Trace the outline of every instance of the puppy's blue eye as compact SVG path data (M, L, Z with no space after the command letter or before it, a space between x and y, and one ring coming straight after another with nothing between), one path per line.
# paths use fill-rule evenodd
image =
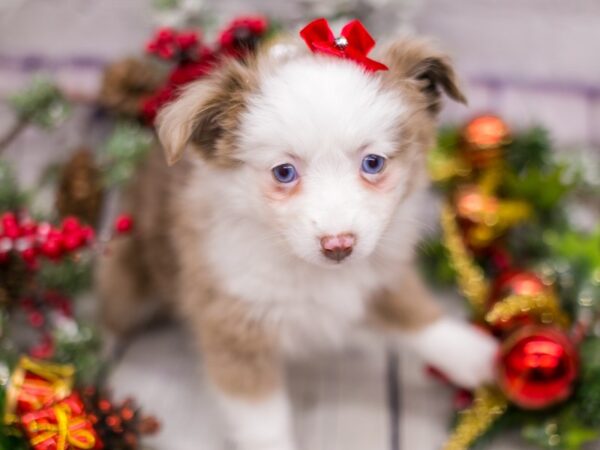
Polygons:
M276 180L281 183L290 183L297 179L298 176L295 167L291 164L282 164L275 167L272 170L273 175Z
M361 166L362 171L368 174L374 174L378 173L382 171L385 165L385 158L382 156L373 154L369 154L363 158Z

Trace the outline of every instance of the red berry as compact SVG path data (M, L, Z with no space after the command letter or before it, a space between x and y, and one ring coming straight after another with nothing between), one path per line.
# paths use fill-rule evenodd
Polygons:
M56 259L60 257L63 249L63 245L62 238L49 236L47 240L41 244L41 252L47 257L51 259Z
M4 232L3 234L7 237L11 239L17 239L21 234L21 230L16 222L13 223L11 222L7 223L4 223Z
M175 52L172 47L163 47L158 50L158 55L164 59L170 59L174 56Z
M85 226L81 228L81 233L86 244L88 244L92 243L95 237L95 232L93 228L89 226Z
M13 249L14 245L13 240L7 237L0 236L0 253L8 253Z
M0 217L0 221L1 221L4 227L18 224L17 219L15 214L11 212L6 212Z
M72 216L67 216L62 222L62 230L65 234L66 233L77 231L81 228L81 226L80 222L76 217Z
M27 220L22 221L20 225L22 235L27 236L31 236L36 234L38 229L38 224L34 221L30 219L25 219Z
M177 35L175 39L176 44L183 50L186 50L198 44L198 37L196 33L192 31L188 32L183 32Z
M176 35L175 31L172 28L168 27L163 27L158 30L157 35L157 41L164 43L165 42L172 42Z
M48 223L47 222L43 222L38 225L37 230L37 235L40 237L44 238L49 235L49 234L52 230L52 226Z
M34 328L38 328L42 326L44 324L45 320L43 314L36 310L33 311L28 314L28 319L30 323Z
M69 233L64 236L63 240L63 244L64 248L68 251L73 251L79 248L84 242L84 238L81 232L78 230Z
M54 343L52 337L48 335L43 338L42 342L30 350L31 355L36 358L44 359L52 357L54 353Z
M31 247L25 249L21 252L21 256L24 261L28 263L32 263L35 261L37 254L35 248Z
M131 231L133 227L133 220L131 216L127 214L123 214L118 216L115 222L115 228L116 232L122 234L127 233Z
M25 297L21 299L21 304L22 308L26 310L26 311L30 311L34 309L34 302L32 298L30 297Z

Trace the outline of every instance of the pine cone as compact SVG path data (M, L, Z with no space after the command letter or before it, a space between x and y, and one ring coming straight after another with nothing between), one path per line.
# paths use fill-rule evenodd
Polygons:
M64 167L59 179L56 203L57 208L62 217L70 215L76 216L84 222L93 226L97 223L100 210L102 204L103 194L101 173L95 164L93 156L89 150L82 148L75 153Z
M88 387L83 390L82 397L95 428L103 443L105 448L113 450L136 450L140 448L140 436L157 433L160 424L155 418L148 416L143 416L134 403L132 399L127 399L120 404L114 403L108 394L102 393L94 387Z
M140 114L140 106L143 100L151 96L164 84L167 74L159 64L146 59L126 58L109 65L105 70L100 95L100 103L107 108L125 116L136 117Z
M30 278L26 266L20 257L19 258L12 256L8 261L0 265L0 308L10 308L16 300L20 298L23 292L27 286Z

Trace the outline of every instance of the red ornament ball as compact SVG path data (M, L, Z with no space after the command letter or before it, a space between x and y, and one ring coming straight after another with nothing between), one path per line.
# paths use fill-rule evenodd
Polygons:
M490 302L494 303L499 299L504 298L510 295L518 295L533 296L541 294L548 288L537 274L526 270L514 269L505 271L497 277L492 289Z
M493 283L487 305L488 311L498 302L512 295L529 296L536 296L548 291L549 287L545 285L541 278L535 273L520 269L510 269L501 273ZM536 323L536 318L529 314L523 313L517 315L506 321L502 321L494 325L494 332L498 335L506 335L516 328Z
M527 326L514 333L504 342L499 355L497 366L498 382L500 387L509 400L519 407L526 409L542 409L566 400L572 392L573 386L578 374L579 361L577 352L574 345L565 333L554 327Z
M131 216L127 214L123 214L118 216L115 222L115 232L122 234L127 233L131 231L133 227L133 220Z

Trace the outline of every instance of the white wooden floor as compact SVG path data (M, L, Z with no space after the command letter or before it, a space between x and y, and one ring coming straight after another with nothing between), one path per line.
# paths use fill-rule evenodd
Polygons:
M297 364L287 370L292 397L296 433L301 450L439 450L447 435L452 406L452 391L427 375L422 364L411 355L405 352L395 356L386 354L383 350L364 343L340 354L318 358L306 364ZM112 375L111 383L117 395L134 395L145 409L160 416L163 426L161 433L147 440L149 448L157 450L223 450L219 423L204 382L201 361L183 330L175 325L151 329L131 343ZM489 450L528 449L517 437L503 437L491 446Z

